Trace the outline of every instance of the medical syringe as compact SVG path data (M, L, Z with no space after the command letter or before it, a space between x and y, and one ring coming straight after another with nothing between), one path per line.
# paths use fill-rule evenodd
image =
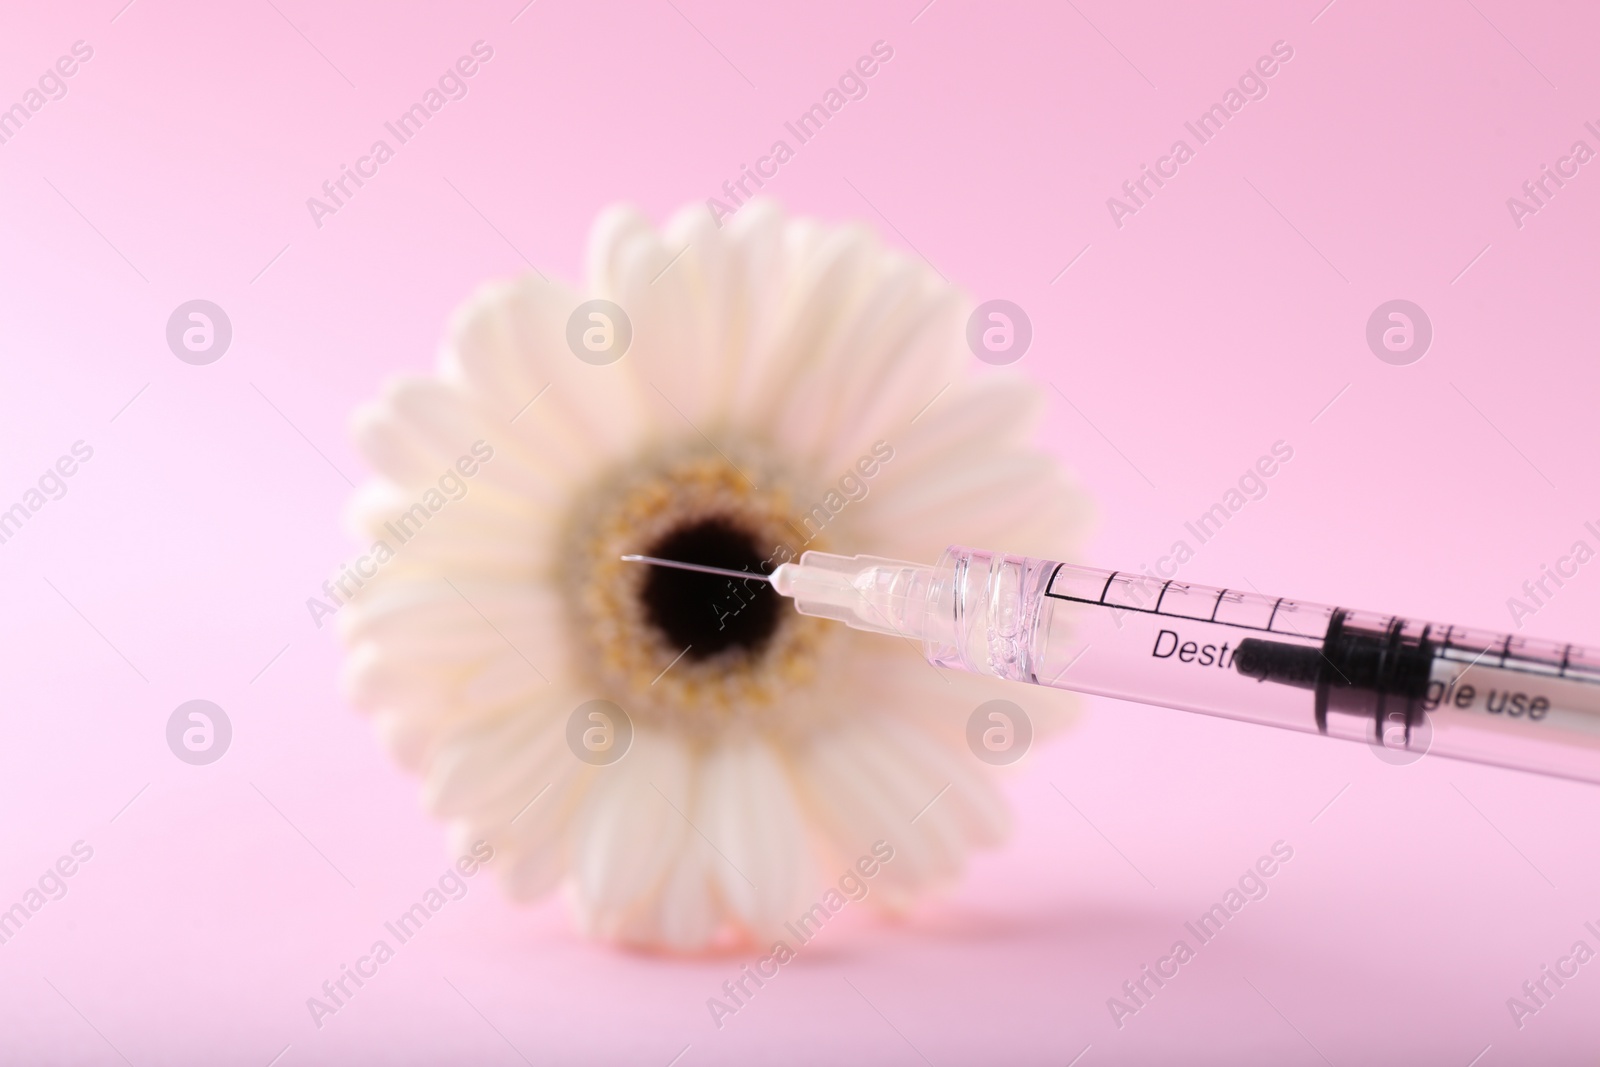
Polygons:
M951 545L935 565L811 551L764 574L629 554L628 560L768 583L803 614L840 620L852 628L916 640L934 666L1360 741L1399 753L1432 754L1600 783L1600 653L1592 649L1151 577Z

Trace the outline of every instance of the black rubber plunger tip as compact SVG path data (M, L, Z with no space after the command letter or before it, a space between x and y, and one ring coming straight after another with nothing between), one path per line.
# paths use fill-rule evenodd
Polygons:
M1317 647L1247 637L1239 643L1232 662L1240 674L1265 682L1270 681L1302 688L1314 688L1317 683L1323 658L1322 651Z

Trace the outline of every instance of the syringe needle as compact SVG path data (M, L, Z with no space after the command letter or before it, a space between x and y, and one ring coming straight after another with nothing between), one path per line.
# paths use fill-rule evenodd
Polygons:
M772 582L771 576L755 572L731 570L637 554L627 554L620 557L623 562L643 562L658 566L722 576L737 579L751 579Z

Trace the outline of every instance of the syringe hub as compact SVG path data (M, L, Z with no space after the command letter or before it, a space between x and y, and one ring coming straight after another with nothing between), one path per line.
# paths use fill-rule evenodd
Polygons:
M846 556L807 550L797 563L781 564L770 576L775 592L793 599L799 613L838 620L855 629L905 637L920 641L924 633L927 601L934 568L925 565L867 555Z

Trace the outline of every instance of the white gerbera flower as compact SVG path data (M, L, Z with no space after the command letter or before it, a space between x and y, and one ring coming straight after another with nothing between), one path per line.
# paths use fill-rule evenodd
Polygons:
M732 936L763 938L806 908L879 839L895 851L872 881L870 899L891 908L960 873L968 849L1000 841L1009 819L986 766L966 750L965 722L978 704L1003 693L1023 702L1040 732L1063 707L1058 693L1014 690L930 667L914 644L799 615L765 588L735 590L725 580L618 561L625 552L764 571L808 548L933 562L949 541L1061 558L1076 538L1081 509L1053 460L1027 446L1039 397L1024 381L977 365L963 344L967 305L925 264L884 248L869 230L786 219L773 204L751 203L721 230L702 207L687 208L660 234L633 210L609 211L593 229L585 294L529 276L485 290L459 313L435 377L398 380L356 419L359 444L380 475L354 503L361 530L393 550L341 614L353 698L370 709L398 758L424 776L426 802L466 840L488 840L507 891L531 899L566 881L586 932L631 944L693 950ZM633 334L623 359L603 365L577 358L568 333L576 308L598 298L623 308ZM580 760L568 738L575 711L592 700L612 701L632 724L631 748L606 766Z

